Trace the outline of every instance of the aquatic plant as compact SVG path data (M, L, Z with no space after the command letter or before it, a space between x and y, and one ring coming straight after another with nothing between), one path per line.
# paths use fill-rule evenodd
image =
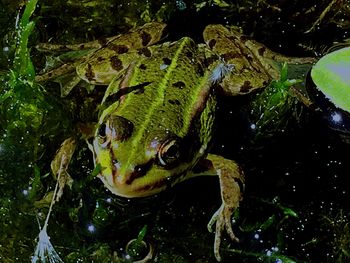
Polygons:
M28 81L32 81L35 76L35 72L34 67L31 60L30 55L28 48L28 40L35 26L35 22L30 20L31 16L35 10L38 0L29 0L26 5L26 7L17 26L17 37L18 45L15 52L14 65L14 74L18 73L18 76L23 78Z
M256 216L250 216L256 220L250 221L248 218L243 220L240 224L240 230L249 236L247 241L249 244L249 249L245 248L232 248L227 250L229 253L236 254L263 262L284 262L293 263L298 261L291 256L287 255L287 251L285 248L284 234L281 230L290 222L299 217L298 214L292 209L280 201L278 197L276 197L271 200L259 199L254 198L254 203L258 205L249 212L252 213L257 213L260 215L269 211L271 212L258 219L256 219Z
M251 128L255 134L255 138L268 137L284 132L292 116L296 117L300 114L297 110L297 103L298 101L295 95L291 92L290 88L294 85L301 82L301 80L293 79L288 79L288 68L287 63L284 63L281 68L279 80L274 80L261 92L255 97L251 103L251 122L252 120Z
M147 230L147 225L145 225L141 230L139 233L137 238L130 241L127 246L126 248L126 252L131 259L136 260L142 259L143 257L147 256L148 252L149 252L147 249L149 245L144 241L144 238L146 234Z
M348 58L350 57L350 47L346 47L330 53L322 57L313 67L311 71L311 76L318 89L337 107L346 111L350 113L350 89L349 84L350 66L350 62Z
M35 77L35 72L28 47L28 40L35 26L35 22L29 20L35 10L38 0L29 0L25 8L23 13L16 26L17 39L16 44L15 55L13 64L13 68L9 73L6 79L7 81L4 90L0 98L2 109L1 113L6 116L2 123L2 127L9 137L24 136L20 133L27 131L38 135L33 137L36 142L34 145L38 145L39 139L38 133L43 121L46 109L37 105L44 105L44 95L41 89L37 85L33 85L33 81ZM58 181L57 181L54 193L45 223L39 234L39 242L33 258L31 262L63 262L59 258L52 245L47 234L47 225L57 193L58 187ZM37 159L38 149L36 146L34 152L33 160Z
M321 224L333 235L328 234L323 236L328 243L329 247L333 250L331 255L333 262L349 262L350 258L350 232L349 213L342 209L340 209L338 213L334 216L331 215L323 216L321 220Z
M30 149L26 158L33 161L37 159L43 147L39 140L46 134L53 133L57 125L57 120L59 120L65 125L65 119L63 117L56 101L45 92L44 88L34 83L35 71L31 58L28 43L30 37L35 27L35 22L30 20L30 16L33 14L38 0L30 0L27 4L22 16L17 19L15 34L16 35L14 50L13 65L9 72L5 72L2 77L2 84L0 88L0 129L4 135L4 144L9 143L16 143L23 149ZM24 141L23 137L24 133L28 135Z
M61 134L71 125L66 115L62 110L62 104L54 96L47 93L45 89L34 81L35 77L35 70L31 59L29 41L35 29L35 21L30 20L38 1L36 0L29 0L21 17L17 16L15 31L9 34L15 36L14 45L10 45L6 48L12 49L8 52L13 54L12 60L13 64L10 70L3 72L1 76L0 97L0 132L2 136L0 138L1 147L0 160L8 165L0 168L4 170L0 175L0 181L3 176L14 173L23 175L21 176L8 176L3 185L16 185L20 187L28 182L28 169L23 168L27 166L31 167L30 171L31 175L36 162L42 157L45 150L45 142L52 140L52 135Z
M38 0L29 0L21 18L17 18L16 31L16 39L15 54L13 62L13 67L8 74L4 75L3 82L2 92L0 96L0 102L2 107L6 106L6 109L2 109L3 113L9 112L7 110L15 108L15 111L10 111L10 114L5 115L5 120L2 120L2 128L7 129L12 121L21 120L26 121L26 117L30 115L32 127L35 127L41 123L41 115L36 106L36 101L30 101L33 103L27 103L24 105L17 102L26 98L38 99L42 99L42 95L39 89L33 85L33 80L35 76L35 71L30 57L30 53L28 47L28 39L33 30L35 25L34 21L29 20L35 9Z
M45 140L49 140L49 135L57 133L57 122L64 127L66 123L58 105L52 97L48 96L43 87L34 83L35 71L31 58L29 40L35 28L35 20L30 20L36 8L38 0L28 0L22 15L18 15L14 32L9 34L15 36L15 42L8 47L11 51L13 64L11 69L1 75L0 100L0 158L1 164L0 171L1 200L9 200L8 209L3 213L4 218L11 217L2 227L3 232L14 240L20 239L20 242L25 242L18 235L30 235L31 229L21 229L29 226L20 221L29 219L33 212L28 210L43 194L42 180L47 176L40 174L41 165L39 161L45 149ZM54 262L42 260L42 256L46 255L50 258L56 258L54 250L47 234L47 219L39 235L40 242L32 262ZM16 253L16 250L9 250L2 259L7 259L11 257L11 253ZM1 240L1 247L9 242ZM18 198L13 198L15 193ZM48 216L52 209L51 205ZM19 225L23 228L15 227Z
M329 3L323 10L320 14L318 18L316 20L312 25L305 33L309 33L315 30L317 25L321 24L325 19L326 21L324 22L328 23L333 20L337 20L336 17L338 14L345 13L344 11L349 8L348 7L345 0L333 0L329 2ZM340 27L342 24L346 25L343 20L345 19L338 19L340 20L336 22ZM324 18L328 16L327 20Z

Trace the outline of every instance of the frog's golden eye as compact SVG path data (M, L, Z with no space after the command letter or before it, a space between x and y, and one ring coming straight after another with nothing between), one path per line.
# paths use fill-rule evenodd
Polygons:
M180 149L181 151L180 143L178 139L171 138L171 139L165 141L161 146L158 152L158 160L160 165L166 167L170 167L176 164L178 161L180 157Z

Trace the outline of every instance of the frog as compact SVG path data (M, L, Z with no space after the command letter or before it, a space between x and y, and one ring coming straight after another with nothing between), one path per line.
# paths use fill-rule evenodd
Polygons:
M159 22L151 22L122 35L111 38L103 43L99 42L75 46L78 49L88 46L95 48L92 52L78 61L72 66L64 65L57 72L51 71L38 76L37 81L43 81L73 69L78 81L82 80L90 84L107 86L99 109L98 120L88 146L92 153L95 166L101 167L98 176L106 187L115 195L128 198L140 198L155 195L185 180L198 176L217 176L219 180L221 199L221 205L211 218L207 226L211 233L215 227L214 254L217 261L221 261L220 247L224 232L234 241L239 241L233 230L231 217L238 208L243 197L245 182L244 172L236 161L210 153L218 96L235 96L244 95L263 88L272 80L279 78L279 69L275 61L284 61L295 64L313 63L313 58L292 58L273 52L264 45L246 36L235 28L215 24L206 26L203 33L204 43L196 44L194 40L187 36L175 41L162 42L166 24ZM70 85L63 93L67 95L74 85Z

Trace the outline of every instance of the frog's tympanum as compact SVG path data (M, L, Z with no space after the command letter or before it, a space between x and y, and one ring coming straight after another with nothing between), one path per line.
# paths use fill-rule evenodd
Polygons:
M95 164L99 164L101 168L99 176L107 188L116 195L131 198L153 195L183 180L200 175L217 175L220 182L222 205L213 216L208 225L209 230L216 223L214 249L216 259L220 260L219 248L222 235L225 230L233 240L238 240L234 235L231 224L231 215L239 205L244 187L244 179L243 172L235 162L213 154L208 153L215 119L216 97L220 95L235 95L246 94L256 89L266 86L271 80L279 78L279 71L273 62L282 61L295 63L304 62L303 59L284 57L271 51L264 46L248 38L237 31L220 25L208 25L203 33L205 44L196 45L190 37L184 37L174 42L167 42L155 45L162 37L165 25L161 23L152 22L127 34L112 38L88 56L76 66L76 73L82 79L90 83L108 86L102 102L98 123L91 148Z

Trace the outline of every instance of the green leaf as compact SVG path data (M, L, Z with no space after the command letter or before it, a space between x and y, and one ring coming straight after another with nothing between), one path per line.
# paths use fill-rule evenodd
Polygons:
M282 82L287 80L288 67L286 62L284 62L281 69L281 73L279 74L281 74L280 81Z
M28 0L26 7L20 21L20 27L24 28L28 25L30 16L32 15L36 7L38 0Z
M27 4L23 14L20 21L18 29L18 45L16 49L14 63L14 70L21 76L25 77L28 81L33 81L35 76L35 72L34 67L31 61L28 46L28 40L30 35L35 27L35 23L33 21L29 21L30 17L34 11L38 0L29 0Z
M144 226L141 230L138 235L137 240L139 242L143 241L144 238L146 234L147 230L147 225L144 225Z
M214 4L215 4L220 7L223 8L231 6L230 5L224 1L222 0L213 0Z
M94 168L91 174L91 178L94 178L95 177L101 172L102 168L101 164L98 163Z
M283 209L284 214L289 216L297 218L298 216L298 215L295 211L291 209L286 207L282 207Z
M314 66L311 71L311 75L312 79L319 90L336 106L350 113L350 46L333 52L326 55L319 60Z

